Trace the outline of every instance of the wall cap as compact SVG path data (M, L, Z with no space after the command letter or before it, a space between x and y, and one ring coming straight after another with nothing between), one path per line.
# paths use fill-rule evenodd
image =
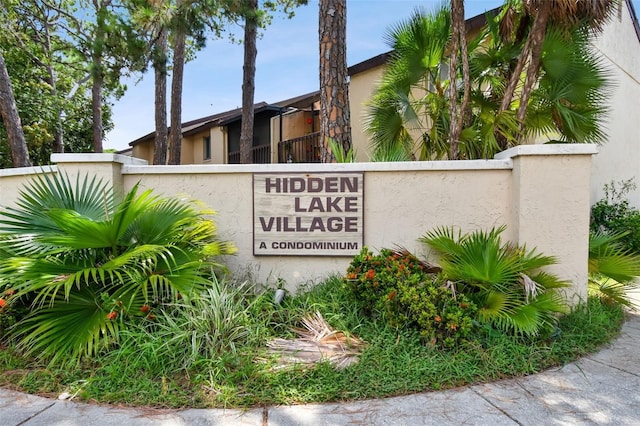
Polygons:
M559 144L535 144L521 145L510 148L495 155L493 159L503 159L514 158L520 156L560 155L592 155L598 153L597 145L593 144L577 144L561 143Z
M147 161L142 159L125 155L113 153L60 153L51 155L51 161L55 163L119 163L125 165L143 165L148 164Z
M49 173L53 173L57 172L57 166L42 165L44 166L34 166L28 167L14 168L0 169L0 177L20 176L29 175L36 175L42 172Z
M509 170L513 168L512 160L508 159L490 160L423 161L393 162L368 162L323 164L315 163L281 164L239 164L225 165L215 164L171 166L133 165L123 165L122 174L193 174L216 173L293 173L316 172L357 172L361 171L374 172L423 171L430 170L437 171L450 170L454 171L477 170L498 170L502 169Z

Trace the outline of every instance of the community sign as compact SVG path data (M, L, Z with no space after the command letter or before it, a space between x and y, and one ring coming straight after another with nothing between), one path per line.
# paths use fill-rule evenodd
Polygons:
M364 176L362 172L345 172L343 173L254 173L253 179L254 241L254 255L352 256L358 253L363 245L363 196Z

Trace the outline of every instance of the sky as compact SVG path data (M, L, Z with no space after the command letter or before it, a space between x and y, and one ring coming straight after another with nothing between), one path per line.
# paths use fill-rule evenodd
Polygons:
M287 19L281 14L276 14L271 25L265 29L257 45L255 102L276 102L314 91L319 89L318 62L318 0L310 0L308 5L299 7L293 19ZM183 122L232 109L241 106L243 49L242 45L232 43L227 39L209 40L206 47L197 53L197 57L185 65L184 73L182 117ZM422 7L429 11L440 5L443 0L347 0L347 65L350 66L390 50L384 39L385 34L391 26L407 19L416 8ZM128 148L128 143L154 130L154 83L152 72L126 79L127 91L123 97L114 101L113 114L114 129L107 134L104 147L119 150ZM471 17L501 5L503 0L465 0L466 17ZM633 0L636 13L640 12L640 0ZM233 30L236 35L242 35L242 29L238 27Z

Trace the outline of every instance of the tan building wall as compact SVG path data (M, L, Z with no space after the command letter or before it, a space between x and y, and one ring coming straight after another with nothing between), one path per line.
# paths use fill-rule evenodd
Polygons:
M132 157L142 159L146 161L151 164L153 161L154 151L154 147L153 140L147 141L139 143L133 146Z
M195 164L212 163L213 158L206 160L204 158L204 139L211 136L211 132L208 128L207 130L196 134L183 137L183 146L188 144L189 148L189 152L191 157L191 161L185 161L188 160L184 157L181 158L181 164L187 165L188 164ZM213 144L210 140L211 148L213 148ZM213 149L211 152L211 157L213 157Z
M227 164L226 133L224 127L213 127L204 131L191 135L183 137L181 147L181 165L202 164ZM133 148L132 157L145 160L150 164L153 162L154 149L153 140L137 143ZM204 160L204 154L203 139L208 135L211 139L211 160Z
M586 298L590 166L595 147L591 145L530 145L517 147L499 154L495 160L390 163L233 165L147 166L142 160L113 154L56 154L51 157L58 169L72 176L88 174L111 180L124 192L140 181L142 188L151 188L160 194L185 196L199 200L217 211L215 219L222 237L233 241L238 246L238 254L225 260L236 274L250 273L258 282L272 282L281 277L291 287L320 280L333 273L345 273L350 257L253 256L253 172L279 173L364 172L364 243L373 249L400 245L425 256L430 256L427 249L417 239L437 226L456 226L464 232L507 225L505 238L559 258L554 271L574 284L567 294L574 301ZM8 169L0 177L0 191L3 206L15 201L17 185L37 170Z
M357 156L357 161L362 162L369 161L369 141L364 131L365 121L366 106L382 78L384 67L381 65L351 76L349 86L350 115L352 130L352 143Z

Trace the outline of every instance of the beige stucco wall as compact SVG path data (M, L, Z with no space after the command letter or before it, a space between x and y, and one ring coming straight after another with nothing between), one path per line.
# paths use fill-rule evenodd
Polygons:
M455 226L464 232L507 225L505 238L557 257L560 262L554 269L560 276L572 282L574 287L567 292L572 301L586 297L590 163L595 147L591 145L531 145L513 148L500 154L492 160L387 163L227 165L149 166L142 160L113 154L57 154L52 157L58 170L68 173L71 177L88 173L113 182L122 191L127 191L139 182L142 188L151 188L161 194L196 199L218 212L215 218L221 237L235 242L239 254L227 259L228 266L237 274L250 273L257 282L274 283L277 278L283 278L290 287L321 280L331 274L345 272L350 257L253 256L253 172L283 173L364 172L364 243L374 249L399 245L429 258L429 250L418 241L419 237L438 226ZM6 206L14 201L19 183L37 171L8 171L0 175L1 203Z
M20 168L0 169L0 209L6 206L12 205L17 199L22 186L27 180L32 178L36 174L41 172L48 173L57 173L57 166L43 166L41 167L28 167Z
M592 180L591 201L595 202L604 196L602 188L604 184L634 178L638 188L630 194L631 203L640 208L640 132L637 127L640 120L640 42L635 32L627 4L621 1L620 12L605 28L602 34L593 41L594 48L603 55L603 63L611 74L614 85L610 88L608 100L611 111L606 121L605 133L608 137L607 142L600 146L598 156L594 159Z
M365 225L364 243L373 248L389 247L398 244L426 255L426 249L416 240L434 226L459 226L465 231L485 227L498 226L509 219L511 190L509 181L510 171L508 162L482 162L488 167L478 170L459 170L454 163L452 171L428 164L404 164L411 167L391 167L365 167L364 219ZM329 274L343 272L350 261L348 257L253 257L252 172L320 171L327 168L319 165L306 165L300 168L289 165L264 165L260 167L247 166L205 167L192 170L164 169L160 174L157 167L125 167L125 189L130 189L138 180L144 188L153 188L167 195L190 196L202 201L217 211L215 220L223 237L235 242L239 251L238 255L227 260L233 270L241 272L249 270L260 282L282 278L291 284L318 281ZM332 168L342 170L364 170L355 163Z
M357 161L364 162L369 160L369 144L368 139L364 131L364 124L365 120L366 106L375 90L382 78L384 67L378 66L351 76L349 84L350 117L352 129L352 141L357 157Z
M549 270L574 283L587 283L588 238L590 199L591 154L595 153L595 146L591 145L524 145L512 148L496 155L496 158L513 158L512 191L512 217L510 221L513 234L513 240L526 245L530 249L535 247L538 252L562 259L558 264L551 266ZM586 285L575 286L568 293L574 303L587 298ZM575 184L583 181L582 185Z

